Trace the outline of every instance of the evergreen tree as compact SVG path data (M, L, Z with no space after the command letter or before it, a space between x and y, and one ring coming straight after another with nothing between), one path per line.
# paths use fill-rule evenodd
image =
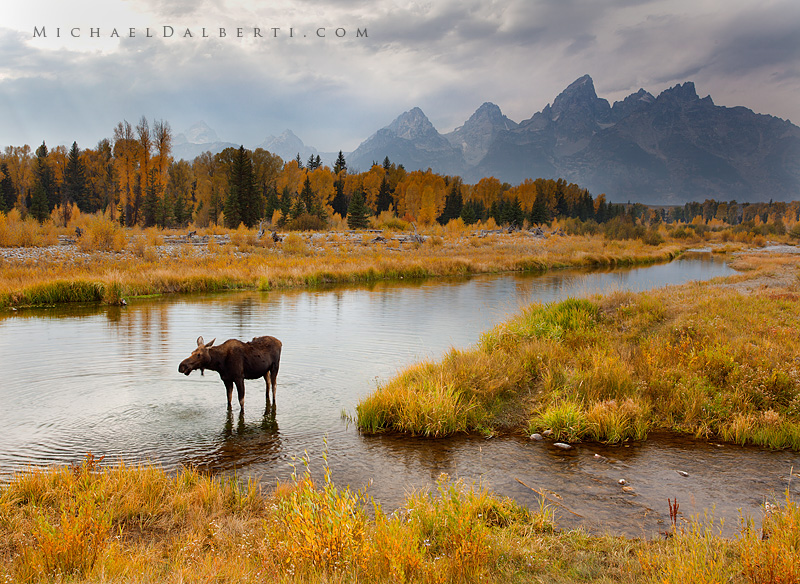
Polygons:
M338 174L342 171L347 171L347 166L345 158L341 150L340 150L337 158L334 164L333 170L334 174Z
M261 195L256 185L254 170L250 153L241 146L235 154L232 161L229 178L229 192L225 207L226 226L233 228L238 227L239 223L244 223L248 227L253 227L260 218L260 212L263 207L261 203Z
M348 204L344 191L344 182L343 178L339 178L334 182L335 194L331 204L333 211L343 217L347 216Z
M394 202L388 180L386 174L384 174L377 198L376 205L378 214L384 211L392 210Z
M369 211L366 205L365 198L363 193L359 188L352 196L348 208L347 221L350 229L362 229L368 227L369 223Z
M313 190L312 190L308 173L306 173L304 184L300 194L299 199L302 203L304 207L304 211L311 213L314 206L315 198Z
M306 212L306 207L303 200L301 196L298 196L295 200L290 211L289 215L289 219L292 220L298 219L302 214Z
M460 184L458 181L454 181L451 186L450 190L446 196L443 212L437 220L440 224L445 225L451 220L460 217L463 207L463 200L461 192Z
M49 152L44 140L42 144L36 151L37 158L35 169L35 177L37 181L41 186L43 190L48 214L55 207L58 202L58 198L53 170L50 166L48 159Z
M300 155L298 151L295 161L296 160L299 169L304 169L304 166Z
M384 158L383 164L383 168L387 173L391 168L391 163L389 158L388 155Z
M525 217L520 202L516 196L513 200L507 203L505 216L509 225L520 228L523 225Z
M0 173L2 173L3 177L0 181L0 210L7 212L11 210L14 206L16 201L16 195L13 183L9 175L9 170L5 161L0 164Z
M481 203L474 201L469 201L464 204L460 215L465 224L471 225L481 220L483 216L484 209Z
M549 222L549 217L548 210L543 196L539 195L535 200L531 210L530 219L531 224L543 224Z
M32 197L29 206L29 211L31 216L41 223L49 217L48 200L44 187L38 179L34 187Z
M74 202L83 211L90 211L87 204L87 192L84 166L80 158L80 152L75 141L72 146L68 156L66 166L64 170L64 183L62 189L62 207L66 208L70 203Z

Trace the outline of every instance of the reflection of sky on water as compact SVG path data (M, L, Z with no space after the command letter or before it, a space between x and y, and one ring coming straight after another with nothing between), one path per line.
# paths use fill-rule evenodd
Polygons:
M359 486L373 479L375 495L394 502L411 486L426 485L440 471L480 478L485 475L498 485L511 476L505 460L526 454L516 441L496 441L490 448L479 440L431 442L408 439L364 438L341 418L342 411L354 413L356 402L399 369L423 359L437 358L451 347L465 348L477 341L481 333L529 304L620 289L637 290L731 274L732 270L720 261L687 259L645 268L587 273L560 271L537 276L502 275L308 291L254 292L132 301L127 308L73 307L21 311L14 317L0 319L0 428L0 478L29 463L70 462L90 451L109 459L152 460L170 468L183 463L262 477L269 482L288 476L290 457L321 451L326 436L335 479ZM223 385L216 373L179 375L176 365L192 351L200 334L206 339L249 338L265 334L276 336L285 344L278 379L277 412L265 411L264 380L247 380L246 410L241 418L237 407L229 417Z

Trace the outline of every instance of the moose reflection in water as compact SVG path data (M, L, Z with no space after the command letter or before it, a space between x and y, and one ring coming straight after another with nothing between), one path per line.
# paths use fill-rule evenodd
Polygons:
M218 346L214 346L215 339L206 344L200 335L197 340L197 347L190 356L180 363L178 371L188 376L192 371L199 369L203 375L205 369L218 372L226 388L229 409L231 409L233 385L236 385L240 407L244 410L245 385L243 380L264 377L266 384L267 402L269 398L270 383L272 388L272 402L275 403L276 391L276 379L278 374L282 344L277 338L269 336L254 337L251 342L243 342L236 339L230 339Z

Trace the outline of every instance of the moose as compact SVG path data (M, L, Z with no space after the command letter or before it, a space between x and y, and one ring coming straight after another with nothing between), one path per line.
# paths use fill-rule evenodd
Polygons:
M254 337L250 343L231 338L220 345L214 346L215 339L206 344L201 335L197 340L197 347L190 356L180 363L178 371L188 376L192 371L199 369L202 375L206 369L218 372L227 390L228 408L231 408L233 385L236 385L240 407L244 410L245 379L255 379L263 377L266 383L267 400L269 400L270 383L272 388L272 402L275 403L276 389L276 380L278 372L282 345L281 341L271 336Z

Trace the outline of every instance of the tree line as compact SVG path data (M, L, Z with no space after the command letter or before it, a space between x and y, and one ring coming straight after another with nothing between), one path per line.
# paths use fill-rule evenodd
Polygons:
M370 217L386 213L423 225L460 219L467 225L493 218L498 225L546 224L557 218L571 218L582 222L637 221L649 223L660 221L722 220L730 224L793 214L795 221L800 210L800 203L741 204L710 201L663 208L608 203L604 194L593 197L586 189L562 179L527 179L515 187L490 176L468 185L459 178L426 171L410 171L386 158L362 172L349 169L342 151L330 166L323 163L319 155L286 161L264 149L228 148L216 154L207 151L189 162L172 158L172 132L168 122L141 118L135 126L124 120L113 129L113 138L101 140L94 148L63 147L49 149L44 142L32 153L30 146L6 147L0 158L0 212L15 209L40 221L54 216L66 226L73 205L86 214L103 211L123 225L171 227L221 225L234 228L242 224L250 228L265 219L281 229L324 229L334 214L346 219L350 228L368 227Z

